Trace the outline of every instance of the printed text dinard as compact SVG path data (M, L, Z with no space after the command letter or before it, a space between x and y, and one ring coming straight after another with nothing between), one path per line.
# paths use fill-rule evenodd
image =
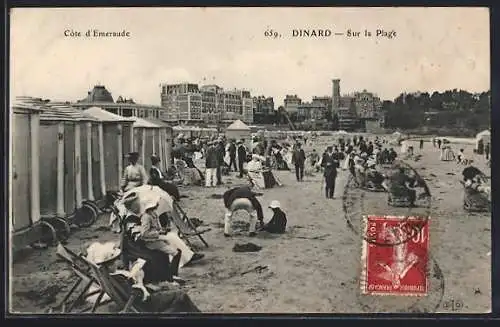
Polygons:
M264 36L267 38L271 38L278 39L283 37L290 38L311 38L315 39L330 38L340 38L340 37L356 39L357 38L380 38L393 39L397 37L397 33L394 29L378 28L372 30L368 29L356 29L352 28L335 30L331 29L292 29L285 33L273 28L269 28L264 31Z

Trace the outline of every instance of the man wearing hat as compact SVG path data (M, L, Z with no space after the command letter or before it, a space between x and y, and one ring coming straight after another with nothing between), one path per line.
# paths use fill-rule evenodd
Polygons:
M262 230L271 233L281 234L285 232L286 228L287 220L286 215L281 209L280 201L274 200L270 203L269 207L273 211L273 215L271 219L268 223L263 226Z
M337 159L333 152L333 147L328 145L326 153L323 156L321 163L321 165L324 169L325 187L325 194L327 198L334 199L335 184L337 175L337 168L339 164Z
M229 145L228 149L229 155L229 160L230 158L229 164L229 168L230 170L234 168L234 171L238 171L236 161L236 156L237 148L234 139L231 139Z
M224 140L221 136L216 140L215 145L215 150L218 158L216 170L217 184L218 185L222 185L222 167L224 164L225 148L224 144Z
M180 201L180 194L178 189L176 185L169 183L164 180L164 176L159 167L160 159L158 156L152 154L151 159L152 166L149 172L150 177L149 182L150 185L154 185L159 187L166 192L176 201Z
M241 139L237 144L238 165L239 173L239 177L242 178L243 176L243 170L244 162L246 162L247 154L246 147L245 149L244 143L244 139Z
M217 167L219 163L219 160L214 142L209 140L206 154L205 167L205 187L215 187L216 183Z
M142 165L138 164L138 160L139 156L138 152L131 152L128 156L129 161L129 165L125 168L121 183L121 190L125 192L133 188L146 184L148 180L148 176L145 169Z
M306 158L305 152L304 151L301 147L301 143L297 143L293 152L292 157L292 163L294 164L295 168L295 172L297 181L303 181L304 171L304 166Z

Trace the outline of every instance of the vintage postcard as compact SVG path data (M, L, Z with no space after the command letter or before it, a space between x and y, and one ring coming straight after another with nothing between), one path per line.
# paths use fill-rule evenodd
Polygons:
M487 313L491 311L490 25L488 8L388 7L162 8L15 8L10 11L10 240L9 309L12 314L67 313L220 313Z

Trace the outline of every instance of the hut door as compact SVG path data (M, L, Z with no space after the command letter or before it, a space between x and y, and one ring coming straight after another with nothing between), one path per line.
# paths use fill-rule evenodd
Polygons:
M17 113L13 115L13 138L12 162L13 164L12 179L13 223L13 230L18 231L31 225L30 208L30 152L30 116L27 114L19 114Z

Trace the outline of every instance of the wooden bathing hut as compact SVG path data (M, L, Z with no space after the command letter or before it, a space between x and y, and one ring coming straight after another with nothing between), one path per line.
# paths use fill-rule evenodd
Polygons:
M46 109L40 114L40 168L42 172L40 179L40 190L41 212L42 216L65 218L73 216L76 210L82 206L83 201L81 167L81 146L82 132L87 124L96 120L86 115L69 105L45 102Z
M148 173L151 166L151 162L150 158L153 154L158 155L160 141L162 144L161 140L156 137L160 131L161 127L155 123L142 118L135 117L135 122L133 123L134 135L134 144L135 142L134 150L139 153L139 163L143 165Z
M12 111L11 130L11 167L10 182L11 188L9 192L10 196L11 209L10 218L10 227L12 246L12 250L16 250L33 243L40 239L42 227L45 223L40 216L40 195L39 182L40 178L39 161L39 143L40 114L43 109L42 105L27 98L23 97L17 99L11 107Z
M97 188L94 184L94 190L103 196L110 192L119 191L123 171L127 164L127 154L133 150L134 138L132 126L134 122L134 118L123 117L112 113L97 107L92 107L83 111L85 114L94 118L101 123L97 128L92 130L92 146L97 145L99 150L98 153L102 153L102 160L93 156L93 172L94 176L99 176L99 183ZM99 173L95 173L96 168L98 168ZM96 167L95 163L98 163L98 167Z
M234 139L237 141L244 139L245 141L245 145L248 149L252 149L252 134L251 130L245 123L240 120L236 120L230 125L226 128L225 134L227 139Z
M153 135L152 140L153 147L152 152L157 155L160 159L160 167L161 171L165 171L173 164L172 149L173 133L173 129L166 123L160 120L148 118L144 118L145 121L149 122L158 126L158 130L152 130Z

